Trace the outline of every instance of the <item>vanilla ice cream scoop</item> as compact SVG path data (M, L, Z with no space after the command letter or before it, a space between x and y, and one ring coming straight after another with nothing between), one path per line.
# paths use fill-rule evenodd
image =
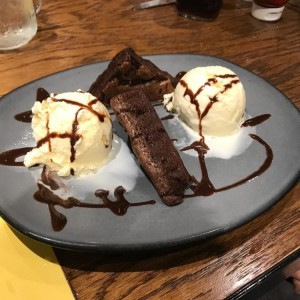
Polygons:
M243 86L237 75L229 69L221 66L210 66L206 67L198 67L191 70L182 77L177 85L173 94L166 95L164 102L167 109L178 114L179 118L183 120L187 125L200 135L221 136L233 135L239 130L242 123L246 104L246 98Z
M48 165L52 170L56 171L59 176L77 175L93 171L108 162L108 156L110 152L112 143L112 124L110 116L104 105L96 98L89 93L78 91L64 93L51 96L41 102L36 101L32 109L33 116L32 121L32 125L33 135L36 141L37 146L27 153L24 159L25 166L28 167L38 164Z

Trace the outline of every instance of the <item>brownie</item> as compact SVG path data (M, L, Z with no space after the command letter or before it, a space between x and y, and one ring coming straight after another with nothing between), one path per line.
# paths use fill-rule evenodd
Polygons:
M129 90L139 89L144 91L151 101L162 99L164 94L173 92L178 80L166 72L162 71L154 64L150 61L145 59L140 56L131 48L126 48L121 51L112 59L107 68L103 73L99 75L95 82L91 86L88 91L103 102L109 108L111 98L119 94Z
M161 121L146 94L140 90L132 90L116 96L111 99L110 103L120 123L124 128L128 134L131 144L132 149L139 161L142 167L152 182L162 200L166 205L170 206L178 204L182 202L184 197L184 190L188 187L190 177L179 155L167 133Z

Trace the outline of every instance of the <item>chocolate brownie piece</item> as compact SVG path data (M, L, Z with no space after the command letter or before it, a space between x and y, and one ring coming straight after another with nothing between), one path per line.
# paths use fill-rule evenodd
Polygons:
M129 90L140 89L144 91L151 101L162 99L164 94L173 92L178 80L160 69L150 61L145 59L140 56L131 48L126 48L121 51L112 59L107 68L103 73L99 75L95 82L91 86L88 91L103 102L105 105L109 107L110 99L114 96Z
M133 151L138 159L142 167L151 180L159 195L164 203L169 206L180 204L183 200L185 190L188 186L190 177L180 157L155 110L152 106L146 94L140 90L134 90L118 95L111 99L110 103L120 123L128 133Z

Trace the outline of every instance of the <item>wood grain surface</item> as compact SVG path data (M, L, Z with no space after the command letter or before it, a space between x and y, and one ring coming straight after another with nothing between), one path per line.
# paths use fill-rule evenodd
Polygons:
M230 61L250 70L266 79L280 90L294 103L300 108L300 15L298 10L288 4L285 9L281 21L270 23L259 21L251 17L251 3L243 0L225 0L219 16L214 22L201 22L185 19L178 16L174 5L139 11L133 11L131 6L142 1L132 0L105 1L97 0L43 0L43 7L38 16L39 29L35 38L26 46L18 50L0 53L0 95L5 94L17 87L38 78L69 68L98 61L111 59L116 53L125 47L131 46L140 54L185 53L195 53L216 56ZM288 256L300 250L300 200L300 185L298 184L289 193L267 212L245 225L221 236L196 245L163 253L103 255L73 252L57 249L56 253L77 299L224 299L262 275Z
M299 220L300 216L299 199L300 189L299 185L269 211L251 222L229 233L203 243L180 250L174 250L167 253L149 253L133 255L125 254L108 256L87 253L67 252L63 250L56 250L57 255L60 259L68 279L79 299L201 299L224 299L257 277L297 249L299 249Z

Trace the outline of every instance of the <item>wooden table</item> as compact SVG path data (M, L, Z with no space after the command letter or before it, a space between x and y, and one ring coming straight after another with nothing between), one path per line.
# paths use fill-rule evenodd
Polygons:
M0 53L0 96L19 86L38 78L61 70L93 62L110 59L120 50L127 46L133 47L139 54L184 53L197 53L221 57L248 69L261 76L277 87L293 102L300 108L300 17L298 9L290 5L286 7L281 20L273 23L262 22L250 17L251 3L241 0L233 1L225 0L221 13L215 21L206 23L188 20L178 16L174 5L141 11L132 11L132 7L138 0L101 1L91 0L73 0L44 0L42 10L38 16L39 30L34 40L20 50ZM300 200L300 185L298 184L270 210L247 224L231 232L205 242L179 250L163 253L130 255L126 254L109 256L84 253L75 253L57 249L56 254L76 297L80 299L223 299L227 297L237 298L257 285L265 278L298 257L300 252Z

